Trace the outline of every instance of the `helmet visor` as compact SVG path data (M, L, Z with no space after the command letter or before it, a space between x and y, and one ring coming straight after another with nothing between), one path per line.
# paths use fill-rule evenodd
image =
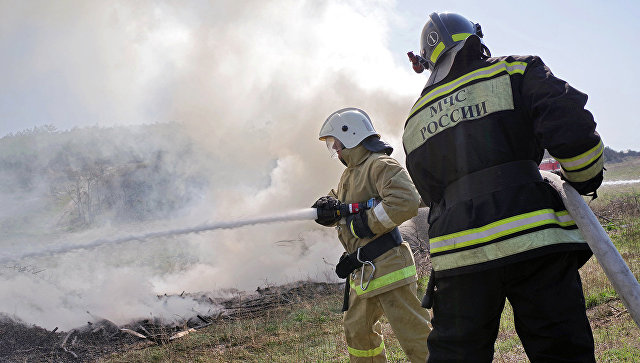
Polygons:
M338 156L338 151L343 149L345 147L344 146L339 140L332 136L327 136L325 139L326 144L331 157L333 158L337 158Z

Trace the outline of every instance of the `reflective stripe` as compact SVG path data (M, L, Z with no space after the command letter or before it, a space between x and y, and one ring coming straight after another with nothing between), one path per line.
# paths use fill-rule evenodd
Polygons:
M452 36L452 40L455 41L460 41L464 40L472 34L468 33L459 33L457 34L453 34Z
M349 225L350 230L353 236L357 238L360 238L356 233L354 229L354 226L353 219Z
M432 63L435 63L440 54L444 49L445 47L444 43L440 42L434 49L432 54L431 55L430 59Z
M513 110L514 106L511 79L508 74L500 74L495 77L461 87L433 102L427 104L408 121L403 134L403 145L407 154L409 154L424 144L428 139L449 128L456 127L462 123L482 118L493 113L508 110Z
M396 226L396 225L390 218L384 209L382 203L380 203L375 207L373 211L375 215L385 228L392 228Z
M586 243L578 229L572 229L548 228L520 235L479 247L441 255L431 256L432 265L435 271L444 271L462 267L475 265L529 251L546 246L571 243Z
M385 345L384 347L384 342L383 340L379 346L373 349L365 350L361 350L347 346L348 350L351 355L358 357L372 357L380 354L384 351Z
M575 225L575 222L567 211L556 212L552 209L544 209L500 220L484 226L447 235L437 237L430 240L430 250L431 254L452 250L486 242L511 234L544 225L551 224L556 224L560 226L566 226Z
M591 149L577 156L571 158L563 159L555 157L561 164L563 169L567 171L571 171L581 169L594 162L597 158L601 156L604 150L604 146L601 140L598 144Z
M584 182L589 180L593 178L599 174L603 170L604 164L604 158L600 158L597 162L590 166L589 168L575 172L564 170L562 172L566 179L571 182Z
M357 291L356 292L358 296L366 292L370 292L379 288L381 288L396 282L412 276L416 276L416 268L414 264L411 265L399 270L395 271L374 279L371 281L366 291L363 291L358 281L357 285L353 278L350 283L352 288ZM367 275L366 270L365 272L365 278Z
M409 118L413 116L422 106L436 98L444 95L474 80L482 78L488 78L502 72L506 72L509 74L513 74L518 73L523 74L527 66L527 62L515 62L509 63L505 61L502 61L495 64L469 73L462 76L457 79L435 88L419 99L411 110Z

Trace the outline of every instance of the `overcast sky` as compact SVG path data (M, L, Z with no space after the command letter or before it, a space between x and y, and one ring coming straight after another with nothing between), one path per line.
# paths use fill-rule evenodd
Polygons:
M0 136L38 125L52 124L62 130L78 126L184 121L184 114L175 113L175 88L196 80L183 77L199 47L211 45L212 38L204 39L198 35L204 28L236 38L244 49L222 48L210 64L228 68L229 79L235 78L234 72L244 72L237 78L255 77L245 84L278 82L287 77L287 67L274 72L281 55L265 51L264 37L252 40L260 25L280 43L276 49L286 49L288 58L293 62L314 64L311 58L331 60L330 70L340 71L361 62L365 71L355 79L361 87L374 90L382 89L406 100L407 111L416 98L428 75L414 75L406 59L407 50L418 51L420 31L431 11L455 11L482 25L486 43L494 55L519 54L539 54L556 75L589 95L588 109L593 112L605 144L616 150L631 149L640 150L639 122L635 106L635 88L640 82L635 62L639 54L638 37L639 2L611 0L509 2L464 0L458 1L272 1L267 3L280 3L281 12L267 15L275 19L267 21L256 14L255 29L245 22L234 22L234 17L244 17L258 2L208 1L163 2L159 1L42 1L0 0ZM299 24L276 19L298 15L299 4L305 7L343 9L342 16L326 17L327 11L306 12L303 26L316 31L344 34L344 41L339 44L318 44L317 38L301 39ZM399 138L406 113L399 112L394 123L398 128L387 128L394 138ZM324 77L330 72L318 72L310 66L306 78L312 83L319 73ZM327 110L312 110L319 123L326 117ZM304 75L292 74L291 79L305 79ZM245 67L231 67L231 60ZM249 60L253 53L263 58ZM253 100L245 99L249 108Z

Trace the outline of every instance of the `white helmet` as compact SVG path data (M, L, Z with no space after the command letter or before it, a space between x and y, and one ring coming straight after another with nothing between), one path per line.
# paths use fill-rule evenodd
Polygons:
M375 130L369 117L363 110L349 107L341 109L331 114L324 123L319 134L319 139L326 142L328 137L332 137L338 140L343 144L345 148L352 148L356 146L369 136L375 135L380 136Z

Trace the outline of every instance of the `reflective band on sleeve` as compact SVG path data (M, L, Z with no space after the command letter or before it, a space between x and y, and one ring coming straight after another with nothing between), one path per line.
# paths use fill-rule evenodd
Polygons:
M384 351L385 345L384 347L384 342L383 340L379 346L373 349L365 350L361 350L353 348L348 346L348 350L351 355L358 357L372 357L380 354Z
M598 161L586 169L578 171L572 172L574 171L561 170L566 179L571 182L584 182L589 180L593 178L599 174L603 170L604 164L604 158L601 157L597 160Z
M392 228L396 226L396 225L390 218L384 209L382 203L379 203L374 209L373 211L375 215L385 228Z
M575 222L567 211L556 212L550 208L536 211L519 215L494 222L485 226L438 237L430 239L430 253L433 254L441 252L453 250L487 242L518 232L520 232L544 225L553 224L561 226L568 226L575 225Z
M487 67L482 68L466 74L452 81L435 88L423 96L416 102L411 110L409 117L413 116L416 112L426 104L434 99L449 93L464 85L477 79L488 78L502 72L505 72L509 74L523 74L527 66L526 62L510 62L502 61Z
M379 277L372 280L371 281L366 291L363 291L358 280L358 284L352 278L351 283L351 287L355 290L358 295L378 289L409 277L416 275L416 269L415 265L411 265L404 268ZM366 270L365 275L366 277Z
M445 47L444 43L441 42L434 48L433 53L432 53L430 58L431 62L436 63L436 61L440 54L444 49Z
M452 40L455 41L461 41L465 39L471 35L470 33L459 33L457 34L453 34L452 36Z
M573 229L547 228L520 235L486 245L476 248L459 251L453 253L431 256L431 261L435 271L444 271L479 264L524 252L551 245L586 243L578 229Z
M563 169L567 171L572 171L584 168L593 162L601 156L604 150L604 146L601 140L598 144L589 150L577 156L570 158L563 159L559 158L555 158L561 163Z

